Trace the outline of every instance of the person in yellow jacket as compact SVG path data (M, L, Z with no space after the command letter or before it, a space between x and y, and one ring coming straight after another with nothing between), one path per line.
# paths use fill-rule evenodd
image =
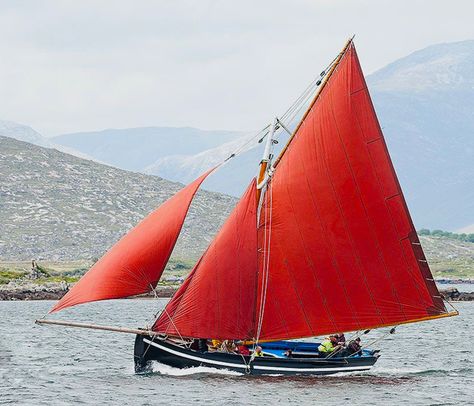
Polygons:
M217 339L211 339L211 345L209 346L211 351L215 351L219 350L223 342Z
M320 356L326 357L333 352L339 349L341 345L336 345L337 343L337 339L336 337L331 335L331 336L325 338L325 340L319 345L318 350L320 354Z
M258 346L255 348L254 355L256 357L262 357L264 356L262 351L262 347Z

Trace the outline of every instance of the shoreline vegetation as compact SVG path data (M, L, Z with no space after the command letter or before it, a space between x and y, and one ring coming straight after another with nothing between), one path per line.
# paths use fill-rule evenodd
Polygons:
M96 261L95 259L90 261L44 261L38 262L34 261L0 261L0 300L58 300L85 274ZM171 259L168 264L158 285L153 293L136 296L146 298L160 297L167 298L173 295L191 269L194 262L186 260Z
M68 291L93 264L96 260L88 261L52 262L45 261L40 263L33 261L0 261L0 300L5 301L32 300L58 300ZM187 260L171 259L165 270L161 280L153 293L137 296L133 298L169 298L175 293L192 267L194 262ZM447 300L458 301L474 301L474 278L468 278L458 277L454 274L452 278L446 278L444 273L434 271L434 276L442 294ZM472 284L473 289L468 292L460 292L455 288L449 286L455 284ZM466 275L463 271L462 276Z
M28 261L0 260L0 300L58 300L87 272L99 258L94 258L90 260L81 260L71 261L63 260L49 261L45 259ZM474 234L458 234L440 230L421 229L418 232L435 280L441 292L447 300L460 301L469 301L474 300ZM154 293L138 296L146 298L159 297L167 298L171 297L181 284L194 265L195 259L171 258ZM472 288L467 292L460 292L452 285L456 284L472 284Z

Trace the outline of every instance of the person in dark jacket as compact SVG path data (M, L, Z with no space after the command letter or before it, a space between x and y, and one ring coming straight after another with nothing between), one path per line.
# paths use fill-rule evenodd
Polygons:
M344 333L339 333L335 335L337 341L337 345L339 345L343 347L346 345L346 339Z
M362 355L362 350L361 343L360 345L361 340L358 336L356 339L350 341L347 347L347 356L356 355Z

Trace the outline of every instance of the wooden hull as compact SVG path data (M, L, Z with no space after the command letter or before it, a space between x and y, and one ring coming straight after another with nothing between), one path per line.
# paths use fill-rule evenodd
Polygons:
M294 358L256 357L251 363L249 356L216 352L201 352L181 347L168 341L137 335L135 343L135 368L136 372L148 371L153 360L179 369L204 366L213 368L230 370L246 374L263 375L269 374L290 375L325 375L343 372L356 372L369 370L378 359L378 355L372 356L337 358Z

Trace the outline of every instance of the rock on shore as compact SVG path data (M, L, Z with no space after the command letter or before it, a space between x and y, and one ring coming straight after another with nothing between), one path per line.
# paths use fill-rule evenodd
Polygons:
M48 282L41 284L26 282L17 283L15 282L11 282L5 285L0 285L0 300L8 301L27 300L58 300L67 293L67 291L74 285L63 282ZM156 290L156 297L165 298L171 298L178 288L174 286L157 286ZM136 297L143 298L150 298L155 297L153 294L143 294Z
M440 290L440 294L447 300L452 301L474 301L474 292L459 292L458 289L454 288L447 288L449 289Z
M40 284L23 280L20 282L13 281L5 285L0 285L0 300L58 300L75 284L69 284L65 282L47 282ZM440 289L441 294L446 300L455 301L474 301L474 292L460 292L455 288ZM156 290L156 297L162 298L169 298L173 296L179 286L169 286L157 285ZM137 298L151 298L155 297L153 293L142 294L135 297Z

